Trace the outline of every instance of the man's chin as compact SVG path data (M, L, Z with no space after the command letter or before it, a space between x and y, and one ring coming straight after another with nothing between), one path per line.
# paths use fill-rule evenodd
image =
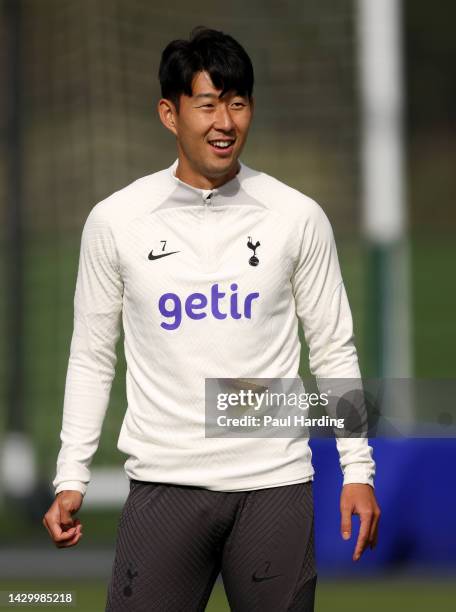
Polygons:
M225 176L231 173L236 174L239 168L238 157L228 160L222 159L209 162L205 164L204 173L208 178L220 178Z

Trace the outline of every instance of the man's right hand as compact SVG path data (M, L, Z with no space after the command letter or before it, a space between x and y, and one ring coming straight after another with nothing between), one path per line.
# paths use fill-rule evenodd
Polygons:
M68 547L76 545L82 536L82 524L78 519L71 516L78 511L82 504L83 496L79 491L71 490L66 490L58 493L53 503L45 515L42 521L55 545L59 548Z

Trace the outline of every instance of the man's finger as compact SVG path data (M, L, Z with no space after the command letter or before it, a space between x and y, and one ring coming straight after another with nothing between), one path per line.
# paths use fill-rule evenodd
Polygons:
M74 536L76 532L76 528L74 527L66 531L62 531L58 532L57 529L53 532L52 536L55 542L65 541L70 539Z
M341 534L343 539L346 540L350 539L351 535L352 525L352 520L351 515L352 517L351 508L345 505L341 507Z
M60 506L60 524L65 527L72 527L74 524L74 520L71 513L65 506L61 505Z
M82 525L79 521L78 523L75 527L75 536L79 534L83 535L82 534Z
M354 561L358 561L362 553L365 549L368 543L370 530L373 517L373 512L366 512L364 513L360 513L360 528L358 537L353 557Z
M70 547L76 545L83 536L82 532L75 534L75 535L71 540L60 542L56 544L58 548L65 548Z
M374 515L370 532L369 536L369 540L370 548L374 549L377 543L378 537L378 529L380 516L380 512L379 511L374 513Z
M45 519L44 517L42 522L48 532L51 537L52 537L52 534L50 528L49 528L47 523L46 518Z
M58 548L64 548L74 546L83 536L82 532L78 533L76 533L72 538L66 541L59 542L55 543Z
M74 536L76 528L74 527L67 530L62 530L57 520L53 517L46 517L43 521L44 524L51 536L51 537L55 542L60 541L67 540Z

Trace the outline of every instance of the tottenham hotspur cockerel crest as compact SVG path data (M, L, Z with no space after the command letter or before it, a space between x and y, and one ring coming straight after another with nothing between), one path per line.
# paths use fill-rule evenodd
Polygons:
M252 239L252 238L253 237L249 236L248 237L247 247L253 251L253 255L251 256L249 260L249 264L252 266L256 266L259 264L259 260L257 256L256 255L256 249L260 246L260 242L258 240L254 245Z

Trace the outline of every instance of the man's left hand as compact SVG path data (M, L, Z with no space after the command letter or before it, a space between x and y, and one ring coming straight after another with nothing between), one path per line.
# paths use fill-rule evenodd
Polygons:
M368 545L372 549L376 546L378 537L378 527L380 516L380 510L375 497L373 489L369 484L354 483L343 486L340 502L341 520L341 533L344 540L350 539L352 530L352 515L355 514L360 517L360 527L357 541L353 556L353 560L357 562Z

